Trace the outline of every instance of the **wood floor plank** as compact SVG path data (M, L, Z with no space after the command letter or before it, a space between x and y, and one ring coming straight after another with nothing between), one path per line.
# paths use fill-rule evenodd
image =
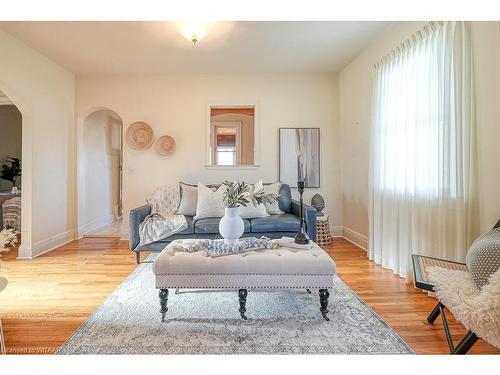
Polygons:
M49 354L54 352L85 320L99 305L135 268L135 256L129 251L127 242L112 238L84 238L70 243L33 260L16 260L16 251L3 255L4 264L0 269L0 274L9 279L9 285L0 295L0 309L8 352L12 354ZM335 244L324 248L336 261L338 275L418 353L447 353L448 349L440 320L434 325L426 323L426 317L436 303L434 299L388 271L368 260L364 251L344 239L336 239ZM479 339L470 352L477 354L500 354L498 350ZM465 334L465 329L449 315L449 322L456 342ZM148 254L142 254L143 259Z

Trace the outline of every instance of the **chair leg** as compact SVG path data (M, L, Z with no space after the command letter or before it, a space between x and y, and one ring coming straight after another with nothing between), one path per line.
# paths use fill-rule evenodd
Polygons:
M136 251L135 253L136 259L136 264L140 264L141 263L140 258L140 251Z
M471 331L470 330L467 334L456 347L451 353L452 354L466 354L475 343L478 339L477 335L475 334Z
M2 323L1 318L0 320L0 354L5 355L6 353L6 348L4 338Z
M450 352L451 354L455 349L454 345L453 343L451 334L445 312L445 307L443 304L439 304L438 307L441 317L446 337Z
M436 320L440 313L440 307L442 307L442 306L441 302L438 302L438 303L434 308L427 318L427 321L432 324L433 324L435 320Z

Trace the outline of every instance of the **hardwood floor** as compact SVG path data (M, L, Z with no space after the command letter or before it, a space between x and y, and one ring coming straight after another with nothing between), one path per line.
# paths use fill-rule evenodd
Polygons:
M135 259L128 249L127 242L109 238L85 238L73 242L33 260L17 260L15 252L3 255L4 264L0 267L0 275L9 278L9 285L0 295L0 309L8 352L12 354L52 354L121 282L135 267ZM418 353L447 353L448 349L439 318L433 326L426 322L426 317L435 304L435 299L407 284L401 279L367 259L365 252L344 239L336 239L335 245L324 248L336 260L339 276L401 336ZM479 340L469 353L500 354L499 350ZM451 329L457 342L465 333L465 329L449 315Z

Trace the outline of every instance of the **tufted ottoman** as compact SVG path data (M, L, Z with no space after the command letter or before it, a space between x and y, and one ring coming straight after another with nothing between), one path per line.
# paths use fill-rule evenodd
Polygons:
M327 316L328 308L329 289L333 287L333 278L336 268L335 263L329 255L316 244L309 250L302 250L284 247L272 250L258 250L245 252L217 257L211 257L204 252L174 252L173 247L180 242L194 240L178 240L169 244L159 255L152 266L156 281L156 288L160 290L159 294L162 320L163 322L167 311L168 289L182 289L186 288L201 289L212 289L217 288L238 290L241 317L245 319L247 291L252 290L319 289L320 310L325 320L329 320Z

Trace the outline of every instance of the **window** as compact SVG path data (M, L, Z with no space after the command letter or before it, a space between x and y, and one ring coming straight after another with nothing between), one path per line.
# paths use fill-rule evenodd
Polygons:
M256 150L254 142L256 138L255 115L255 105L239 105L235 106L229 105L209 105L209 119L208 123L209 129L208 160L208 166L219 166L240 168L243 167L251 167L255 166L256 156Z
M407 40L377 65L375 72L370 162L368 257L377 263L406 278L411 276L411 254L419 254L463 262L468 247L477 234L477 216L476 178L474 122L474 95L470 22L436 22L430 23Z
M452 95L444 98L442 90L453 83L449 80L448 71L440 66L436 37L429 36L380 68L376 82L376 110L377 122L374 129L374 147L379 168L375 172L380 174L375 180L374 187L399 194L434 196L451 194L456 195L456 175L453 171L456 157L455 135L453 118L454 113L445 107L454 99Z
M234 165L238 164L238 156L239 150L238 146L239 142L239 126L233 127L229 124L224 124L222 125L215 125L215 153L215 159L216 165L221 165L225 166L230 165Z

